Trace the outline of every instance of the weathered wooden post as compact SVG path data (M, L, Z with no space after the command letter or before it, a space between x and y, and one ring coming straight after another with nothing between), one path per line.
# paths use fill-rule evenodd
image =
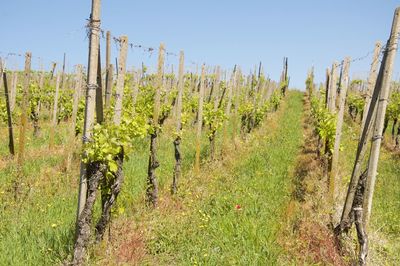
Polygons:
M329 90L331 75L330 69L328 67L326 70L326 75L324 87L325 87L325 100L324 98L325 107L328 108L328 104Z
M13 128L12 123L12 116L10 106L10 100L7 81L7 76L5 71L1 70L0 72L3 72L3 78L5 94L6 101L7 119L9 135L9 150L11 155L15 155L14 146Z
M72 156L73 150L75 147L75 132L77 115L79 102L79 94L82 87L82 65L77 65L76 69L75 82L75 87L73 97L72 121L69 136L69 147L67 157L66 168L67 172L70 168L72 161Z
M339 102L339 110L337 115L337 119L334 146L332 154L332 164L330 173L330 179L333 193L332 196L333 196L332 200L333 206L332 205L333 211L333 222L337 223L339 219L339 214L336 213L337 209L337 201L339 190L340 179L339 172L339 151L340 147L342 130L346 99L348 87L349 79L349 71L350 59L348 56L344 61L343 69L343 73L341 82L341 90Z
M157 139L159 131L160 104L161 98L161 93L163 82L164 66L164 62L165 48L163 43L161 43L159 49L158 63L158 67L155 87L154 104L152 124L153 128L153 132L150 136L150 151L148 169L147 189L146 192L147 200L147 204L156 207L158 202L158 184L155 172L159 166L159 162L157 156Z
M62 75L62 73L58 73L57 75L56 82L56 87L54 97L53 109L52 116L52 120L50 129L49 140L49 148L52 149L54 148L54 141L55 129L57 125L57 117L58 103L58 99L60 83Z
M119 56L119 61L117 78L116 85L115 105L114 112L114 124L119 125L121 122L123 97L124 91L125 76L126 68L127 51L128 47L128 37L126 36L121 36L120 39L121 48Z
M78 265L82 264L87 244L90 237L90 222L92 215L92 211L96 196L100 176L94 168L93 171L87 171L87 165L81 161L80 181L78 199L77 222L76 239L74 248L73 265ZM89 46L88 74L87 78L86 103L83 133L83 144L86 144L90 140L95 118L95 101L97 85L97 74L100 31L100 0L92 0L92 5L89 26L90 33ZM88 172L90 175L89 191L88 189Z
M282 95L285 96L288 88L288 58L286 57L284 57L283 62L283 68L281 82L282 83L281 86Z
M54 76L54 74L56 67L57 63L56 62L52 62L52 68L50 74L50 80L53 80Z
M380 41L377 41L375 45L374 52L369 75L365 101L365 103L363 111L363 115L361 125L361 129L363 129L364 128L367 117L368 111L370 106L372 95L376 82L378 74L379 55L380 55L382 45Z
M182 129L181 112L182 114L182 99L184 84L184 53L182 50L180 53L179 65L178 76L178 92L176 106L176 136L174 142L173 141L175 152L175 165L174 169L173 180L171 188L171 193L174 194L177 192L178 187L178 183L180 179L181 175L181 162L182 158L180 148Z
M38 137L40 134L39 118L41 106L41 103L40 98L37 103L37 104L36 108L31 110L31 112L33 123L34 131L33 135L34 137ZM38 87L39 93L43 92L44 86L44 71L41 71L39 75L39 85Z
M132 99L133 113L135 113L135 108L137 100L137 97L139 93L140 75L140 73L138 72L133 71L132 76Z
M105 109L109 108L112 90L113 78L113 66L111 63L111 35L110 31L107 31L106 36L106 73L105 92Z
M213 83L213 87L211 88L210 97L210 101L213 97L214 101L213 112L216 112L218 109L219 100L220 80L221 71L219 66L217 66L215 70L215 78ZM215 143L216 131L215 131L211 128L212 124L211 126L210 124L210 130L212 130L209 135L210 149L210 156L211 160L215 160L215 148L216 150Z
M237 73L236 69L236 65L235 65L233 70L228 86L227 84L228 94L228 101L225 110L225 114L227 118L227 119L224 123L223 134L223 138L226 143L227 140L227 133L230 120L231 111L232 103L233 93L236 89L235 82L236 84L236 77Z
M113 78L113 74L114 68L113 64L110 64L108 67L106 83L105 96L105 107L107 110L110 106L111 98L112 94Z
M103 103L102 84L101 65L101 53L100 44L99 46L98 51L98 56L97 75L97 79L96 98L96 122L100 124L103 123L104 119L103 114Z
M61 75L61 84L60 86L63 91L65 88L65 73L66 57L66 53L64 53L63 58L62 74Z
M328 106L327 104L328 109L331 113L335 113L336 111L336 105L337 85L337 71L338 63L336 62L334 62L332 66L331 73L329 81L329 89L327 93L328 93Z
M239 112L239 108L240 100L242 85L242 76L240 68L239 67L236 75L235 84L234 88L235 88L234 94L235 100L234 107L233 122L232 139L236 146L236 141L235 141L237 133L238 128Z
M3 85L3 70L5 69L2 69L6 66L3 66L3 60L0 56L0 91Z
M200 171L200 162L201 142L201 137L203 122L203 101L205 86L205 66L203 63L202 67L199 96L198 109L197 129L196 138L196 147L195 160L194 171L196 175L198 175Z
M10 95L10 108L11 112L13 112L15 107L16 101L17 90L18 76L17 72L14 71L12 74L12 81Z
M92 8L90 20L90 31L89 54L88 75L87 79L86 100L85 117L84 121L83 134L83 145L89 141L94 123L95 109L95 100L97 84L97 74L98 54L100 31L100 0L92 0ZM86 202L87 186L86 165L82 163L81 166L81 173L78 206L78 218L82 211Z
M30 52L25 53L25 65L24 76L23 91L21 107L21 121L19 139L19 144L18 163L18 167L22 167L23 162L24 158L25 145L26 133L27 121L28 117L27 110L28 100L29 94L28 96L30 83L31 67L31 58L32 56Z

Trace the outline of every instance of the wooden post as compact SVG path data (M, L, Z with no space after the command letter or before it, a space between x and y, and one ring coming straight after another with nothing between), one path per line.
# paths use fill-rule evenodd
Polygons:
M43 70L40 72L39 85L39 89L42 93L44 90L44 88L45 74ZM41 109L41 104L42 104L40 100L39 100L36 111L38 115L38 117Z
M226 108L226 115L228 116L232 115L231 114L232 103L235 91L236 91L238 82L237 83L238 76L237 65L235 65L233 71L230 82L230 88L228 96L228 104Z
M147 197L147 204L156 207L158 200L158 185L156 176L155 171L159 167L159 163L157 157L157 138L159 130L160 103L161 97L161 92L163 83L165 46L162 42L159 48L158 65L157 74L155 82L155 86L154 105L152 122L153 130L152 134L150 136L150 150L148 168L148 175L146 195Z
M366 121L363 128L362 127L356 154L355 162L354 164L350 181L348 188L345 202L344 207L342 213L340 224L336 227L336 232L339 233L350 228L352 224L352 219L351 214L353 210L353 205L355 198L356 191L359 185L363 162L366 155L368 143L371 138L372 134L372 125L374 124L376 113L376 109L380 92L380 87L377 85L381 83L383 72L382 64L378 76L370 103L370 106L366 117Z
M132 99L133 113L135 113L135 107L139 90L140 77L140 73L138 72L133 71L132 76Z
M113 64L111 64L108 66L106 82L105 99L105 107L107 110L110 106L111 97L112 93L113 79L113 71L114 67Z
M93 207L95 202L99 181L104 170L102 165L90 164L91 167L81 161L80 179L79 188L76 227L76 237L72 265L81 265L83 261L86 247L91 235L91 222ZM89 54L87 76L86 102L84 123L82 140L84 145L90 141L91 135L93 128L95 115L96 91L98 86L97 81L98 60L100 31L100 0L92 0L92 5L89 26L90 31L89 44Z
M157 74L156 85L156 89L154 99L153 120L154 127L155 126L159 125L158 124L160 108L161 94L161 92L163 84L163 76L164 58L165 48L163 43L161 43L159 49L158 67Z
M368 112L370 105L373 91L376 83L378 72L379 57L382 45L380 41L377 41L375 45L373 57L373 60L371 64L371 67L368 79L368 82L366 94L365 103L363 111L363 115L361 125L361 129L363 129L364 128L367 117Z
M215 77L213 89L214 106L214 110L215 112L218 108L219 99L220 81L221 83L220 79L221 73L220 66L217 66L215 72Z
M75 146L75 132L77 115L79 102L79 93L81 89L82 85L82 65L77 65L75 79L75 86L73 98L72 121L69 136L69 146L67 150L68 150L66 166L66 171L69 171L72 161L72 154L74 150Z
M205 85L205 66L203 63L201 72L200 89L199 93L198 112L197 130L196 139L196 149L195 160L194 171L196 175L198 175L200 171L200 162L201 142L201 137L203 121L203 101Z
M126 67L127 52L128 46L128 37L126 36L121 36L120 38L121 44L121 48L119 56L119 62L117 76L116 89L116 93L115 97L116 99L114 111L114 124L119 125L121 121L123 96L124 90L125 77Z
M100 124L104 121L103 112L103 103L102 84L101 65L101 53L100 44L99 46L98 51L98 56L97 75L97 85L98 85L96 89L96 122Z
M106 73L105 92L105 109L109 108L112 90L113 78L113 66L111 63L111 35L110 31L107 31L106 36Z
M328 104L329 100L328 101L329 93L329 89L331 77L330 70L329 68L326 69L326 73L325 86L324 84L325 90L325 99L324 104L325 102L325 107L328 108Z
M119 72L118 67L119 66L117 57L115 57L115 62L116 74L118 77L118 70Z
M77 116L79 101L79 97L80 91L82 87L82 65L77 65L76 72L75 88L74 91L73 100L72 119L72 124L71 135L74 136L75 134L75 129Z
M65 69L66 57L66 53L64 53L63 58L62 74L61 75L61 84L60 86L63 91L65 88Z
M10 108L11 112L13 112L15 107L17 91L18 74L15 70L12 74L12 81L10 95Z
M1 91L1 87L3 86L3 60L0 56L0 89Z
M337 199L339 190L340 179L339 172L339 151L341 139L342 129L345 107L346 98L347 94L349 79L349 71L350 59L348 56L344 61L342 78L341 85L341 90L339 102L339 109L337 118L335 138L334 147L332 155L332 165L330 173L330 180L332 196L333 210L334 210L333 215L334 222L337 223L339 218L339 214L336 214Z
M337 83L337 69L338 63L334 62L332 66L331 75L330 73L329 80L329 85L327 93L327 108L330 113L333 114L336 112L336 106L335 101L336 103ZM325 155L328 155L328 169L330 170L332 165L331 164L331 152L329 148L329 147L331 143L329 143L329 139L326 139L325 148ZM333 184L332 184L329 179L329 189L331 194L331 198L333 198Z
M236 70L236 65L235 65L233 70L228 86L227 84L228 94L228 101L225 110L225 114L227 118L227 121L224 122L223 137L224 140L227 140L227 133L228 127L227 129L230 119L231 110L232 104L233 92L234 92L236 88L235 87L237 71Z
M52 62L52 68L50 78L50 80L53 80L54 74L56 67L57 63L56 62Z
M10 100L7 81L7 76L5 70L4 73L2 68L1 72L3 72L3 78L5 94L6 102L7 117L9 136L9 150L11 155L13 155L15 154L14 147L13 128L12 123L12 116L10 106Z
M53 110L52 117L52 121L50 129L49 140L49 148L52 149L54 148L54 141L55 129L57 125L57 118L58 102L58 98L59 92L60 82L62 75L62 74L58 73L57 75L56 82L56 86L54 98Z
M24 158L25 143L26 133L27 122L28 116L27 109L29 93L31 64L31 58L32 56L30 52L27 52L25 56L25 65L24 76L23 91L21 107L21 121L19 139L18 167L22 167L23 162Z
M110 63L111 59L111 33L112 32L108 31L106 33L106 68L108 69L109 66L111 62Z
M178 92L176 106L176 137L173 143L175 150L175 164L174 171L173 180L171 188L171 193L174 194L177 192L178 185L181 175L181 160L182 158L180 148L182 128L181 118L182 106L182 98L184 86L184 53L182 50L180 53L179 65L178 76Z
M95 100L97 84L97 74L98 54L100 31L100 0L92 0L92 7L90 21L90 32L89 51L89 55L87 77L86 102L85 114L83 132L83 144L87 143L90 139L92 130L94 124L95 106ZM87 190L87 181L86 164L81 163L80 179L77 218L78 219L85 205Z
M214 92L212 92L214 99L214 103L213 110L215 113L218 109L219 101L220 79L221 73L220 68L218 65L215 70L215 78L212 90ZM209 135L210 147L210 154L211 160L215 160L216 145L215 143L216 131L211 131ZM210 130L212 130L211 125L210 126Z
M338 63L336 62L334 62L332 66L332 68L330 78L328 95L328 109L331 113L335 113L336 111L336 105L337 85L337 71Z
M239 112L238 114L240 100L241 92L242 80L241 82L242 77L241 72L239 67L236 75L234 89L235 87L234 94L235 100L234 109L233 122L233 126L232 133L233 131L232 138L232 139L236 145L236 143L235 141L236 137L238 128L238 120Z
M363 216L363 224L367 227L371 213L372 202L377 172L381 142L383 137L382 135L386 111L390 90L395 59L398 46L398 39L400 31L400 6L395 11L390 36L385 51L386 54L385 59L382 63L383 73L382 79L380 80L380 84L377 84L380 88L379 102L377 108L372 140L371 151L368 166L368 171L363 204L364 215Z
M285 85L281 88L282 90L282 95L285 96L288 88L288 58L286 57L284 57L283 62L283 68L281 82L285 83L283 84Z

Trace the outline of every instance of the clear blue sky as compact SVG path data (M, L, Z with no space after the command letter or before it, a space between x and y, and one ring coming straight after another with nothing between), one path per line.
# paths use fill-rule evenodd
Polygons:
M289 57L289 74L291 78L291 85L303 88L307 70L311 65L315 65L317 81L323 81L326 67L348 55L354 58L361 56L372 50L376 40L386 41L389 34L394 10L400 1L388 0L356 0L324 1L320 0L264 1L205 0L199 1L160 1L103 0L101 14L103 29L112 31L115 36L126 34L131 42L157 48L160 42L165 42L167 50L178 53L182 48L188 60L231 68L236 64L240 65L246 73L261 60L266 73L273 79L278 79L282 66L283 55ZM0 57L9 52L23 53L29 50L36 57L42 57L47 69L52 61L62 62L63 52L67 53L67 66L70 71L76 63L87 64L87 53L88 41L85 37L85 24L90 12L91 0L3 0L0 12ZM129 66L136 65L143 61L154 68L156 53L151 56L137 49L129 50L128 59ZM356 76L368 73L371 58L366 59L351 65L351 74ZM7 64L11 68L22 67L22 59L17 57L10 57ZM399 79L400 61L397 56L394 79ZM167 59L167 65L177 64L177 58L170 55ZM36 69L39 65L39 60L35 57L33 65ZM113 57L116 56L116 46L113 44ZM187 67L193 67L190 63L186 61Z

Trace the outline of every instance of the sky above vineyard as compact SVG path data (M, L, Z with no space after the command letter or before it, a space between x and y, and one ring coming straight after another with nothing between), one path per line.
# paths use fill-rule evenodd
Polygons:
M394 10L400 2L392 0L358 0L322 1L318 0L290 1L230 1L226 0L180 1L160 1L102 0L102 29L111 31L114 36L125 34L129 36L129 43L155 48L163 41L171 54L167 56L166 65L170 69L171 65L177 65L178 58L173 55L178 53L181 49L185 51L187 68L195 70L196 63L200 64L219 65L229 70L236 64L242 66L242 70L247 73L260 61L264 64L265 73L273 79L279 79L283 56L289 57L289 72L292 86L303 88L308 68L315 65L317 81L323 81L325 68L331 65L334 60L339 60L348 55L354 58L362 57L372 51L376 40L386 41L389 34ZM65 51L67 58L67 70L72 71L75 64L81 63L86 65L88 49L85 25L90 12L91 0L34 0L2 1L0 12L0 56L4 58L9 52L22 54L29 49L34 55L33 68L39 68L42 61L45 68L49 68L51 60L61 62ZM154 69L157 52L149 53L140 48L132 48L128 55L128 64L138 66L143 62ZM365 77L368 72L372 55L351 65L352 78ZM24 58L16 56L9 56L7 62L9 69L22 68ZM397 55L394 79L400 79L400 59ZM117 45L113 45L113 57L117 56ZM101 45L105 48L105 39Z

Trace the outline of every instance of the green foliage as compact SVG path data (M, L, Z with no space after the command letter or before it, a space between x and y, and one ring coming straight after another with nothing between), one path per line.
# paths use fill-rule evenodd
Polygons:
M70 89L66 89L61 91L58 102L58 121L65 120L69 119L70 118L72 114L73 104L73 97L74 91Z
M347 97L347 103L350 109L356 111L356 113L362 113L365 103L365 99L361 95L354 93L349 93Z
M313 73L310 73L307 78L305 82L306 87L306 91L308 91L310 95L310 97L313 93L314 89L314 77Z
M46 106L49 110L54 103L55 87L56 86L51 85L47 83L45 83L43 91L42 99L41 100L44 106Z
M329 150L333 150L334 140L335 142L336 124L336 116L330 112L324 105L324 103L317 98L312 96L311 103L311 114L314 119L314 124L316 132L323 141L328 141L328 146Z
M248 102L244 102L239 106L238 111L240 115L240 116L245 117L250 117L253 112L254 106L251 102L247 101Z
M351 87L355 85L361 85L363 81L360 79L355 79L351 81L350 87Z
M256 103L262 101L259 95L252 96L257 98L254 105L254 102L246 101L239 105L238 111L241 117L242 128L247 128L248 133L251 129L260 125L263 119L264 119L268 112L275 111L279 108L281 102L282 96L281 92L279 90L275 90L271 96L268 101L260 105Z
M399 119L400 117L400 92L393 92L390 98L387 108L386 115L386 119L391 120Z
M288 79L284 79L286 80L281 81L279 85L279 90L282 91L288 87L289 83Z
M127 156L132 152L134 140L138 138L143 138L152 133L156 129L151 121L153 115L154 105L154 98L155 88L151 86L143 86L139 88L140 92L137 99L135 106L132 106L132 102L129 96L129 86L125 86L124 91L123 112L121 122L118 126L110 122L95 125L90 142L86 143L83 148L83 162L87 163L96 162L106 165L108 170L106 175L108 179L113 177L118 168L115 159L123 150L124 160L129 158ZM160 116L159 123L167 117L172 109L172 102L176 96L177 92L173 89L170 93L162 92L161 97ZM106 113L107 121L112 121L113 113L113 106ZM109 179L106 184L110 184ZM163 125L160 125L158 129Z
M281 93L279 91L275 90L271 96L270 101L269 99L270 103L270 104L274 111L278 109L280 105L282 97Z
M181 118L181 122L183 126L187 124L190 119L191 118L197 113L198 107L199 96L197 95L190 95L190 93L186 90L182 98L182 107Z
M38 106L41 101L42 101L43 95L37 83L31 83L29 89L29 100L30 108L31 112L34 112Z
M222 108L218 108L214 109L214 104L210 102L204 105L204 109L203 120L205 125L209 126L209 130L208 135L209 138L213 136L215 133L217 131L222 127L224 122L227 118Z
M4 100L0 100L0 122L5 123L7 123L7 115L6 102Z
M91 140L83 146L84 151L82 159L84 163L99 162L107 165L108 170L107 177L111 177L117 170L117 166L115 159L121 152L123 149L124 153L124 159L128 159L128 155L132 152L133 139L139 137L144 138L147 134L149 126L146 121L141 119L139 116L132 119L128 116L124 116L119 126L110 123L102 124L103 125L97 124L94 127Z
M79 101L78 105L76 121L75 128L75 134L77 135L83 133L83 129L85 110L85 99L83 98Z

